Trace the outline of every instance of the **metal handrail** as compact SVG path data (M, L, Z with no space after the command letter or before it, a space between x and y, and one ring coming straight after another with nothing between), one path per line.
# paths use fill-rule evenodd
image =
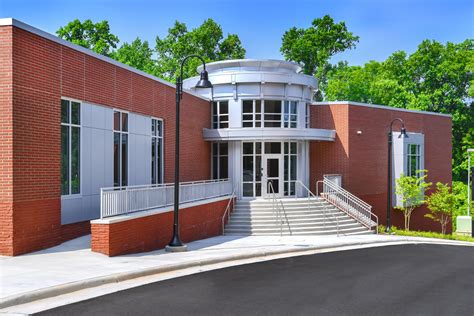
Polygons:
M174 184L169 183L163 184L141 185L123 187L100 188L100 218L123 215L172 205L174 201L172 196L174 189ZM208 199L221 197L230 195L233 189L231 181L223 179L217 180L204 180L185 182L180 182L180 189L182 192L179 203L187 203L200 201Z
M317 196L314 195L310 189L299 180L298 180L294 182L296 183L294 184L299 184L308 194L308 206L309 208L309 203L315 203L315 201L310 199L312 197L317 200ZM339 236L340 229L339 225L339 221L337 217L324 208L323 209L325 213L323 213L326 218L331 218L327 215L329 214L332 215L332 216L334 220L333 220L336 224L337 236ZM326 225L326 223L323 224Z
M104 187L100 189L105 192L108 191L127 190L138 189L147 188L168 187L174 187L174 183L161 183L157 184L153 184L137 185L124 186ZM226 182L230 180L227 178L223 178L223 179L201 180L192 181L180 182L180 186L186 185L203 184L222 182Z
M269 190L272 195L272 207L274 211L277 215L277 219L280 224L280 234L282 237L283 233L283 221L282 219L280 206L278 204L276 195L273 185L271 181L268 181L267 185L268 185ZM282 208L284 213L284 207L281 201L281 200L278 201L280 202ZM290 235L291 233L291 228L290 230Z
M378 225L378 216L371 212L372 206L347 191L329 179L316 181L316 187L318 188L318 184L323 183L323 191L320 195L327 201L341 210L372 231L375 223L375 232L378 233L377 229ZM317 188L317 195L320 192Z
M235 203L234 201L235 197L235 189L234 189L227 205L224 213L222 219L222 233L224 236L225 219L227 214L227 220L229 220L230 214L230 206L232 203L232 212L236 204Z

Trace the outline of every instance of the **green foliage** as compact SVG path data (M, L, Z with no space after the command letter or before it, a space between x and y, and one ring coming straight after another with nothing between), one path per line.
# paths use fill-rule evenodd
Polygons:
M347 100L377 104L382 104L394 107L437 112L452 115L453 123L453 179L457 181L465 181L467 177L467 148L474 148L474 39L468 39L458 44L448 42L444 45L436 41L425 40L418 47L417 51L410 55L402 51L396 52L383 62L372 61L362 66L350 66L346 63L342 62L335 66L329 67L327 75L327 83L322 83L320 87L324 92L326 99L330 101L339 100Z
M293 61L302 64L304 73L308 75L315 75L321 82L325 82L325 75L329 67L328 61L332 56L345 50L354 48L359 39L359 37L348 31L345 22L336 23L328 14L321 18L314 19L311 26L306 29L293 27L284 33L280 50L286 60Z
M81 23L77 18L57 31L58 36L64 39L110 57L138 69L172 82L175 82L182 58L192 54L200 55L207 62L231 59L245 58L245 50L237 34L229 34L224 38L221 26L211 19L205 20L203 24L189 32L185 24L176 21L173 27L168 30L168 35L162 39L157 36L155 48L150 47L149 43L137 37L132 43L125 43L115 50L119 41L118 37L110 33L109 25L107 21L95 23L88 19ZM184 73L184 79L196 74L196 68L202 63L197 59L190 59L185 66ZM156 52L157 59L152 58Z
M110 29L108 21L103 21L95 23L88 19L82 22L76 18L74 21L70 22L65 26L58 29L56 33L60 37L66 40L92 50L100 54L108 56L111 54L113 49L116 48L119 41L118 37L110 33Z
M455 197L451 190L450 185L439 182L436 185L436 191L431 194L427 199L427 205L430 212L424 216L440 223L442 228L442 234L445 234L446 230L446 227L450 220L454 212L455 208Z
M137 37L131 44L125 43L116 51L111 55L111 57L123 63L151 74L156 74L156 64L152 57L153 53L153 49L149 47L149 43L146 41L142 41Z
M175 82L183 58L191 54L197 54L204 58L206 62L230 59L236 59L245 58L245 51L237 34L230 34L224 38L221 26L211 19L206 19L203 24L193 30L189 31L184 23L176 21L173 27L168 30L168 34L165 38L156 37L156 51L158 56L157 63L157 74L169 81ZM196 75L196 67L202 63L197 59L190 59L184 67L183 77L186 78Z
M402 173L396 181L396 186L395 190L396 194L400 199L402 205L394 208L404 213L405 223L405 230L409 230L411 214L418 207L425 203L425 190L429 188L433 184L429 182L426 182L427 172L426 170L417 170L417 176L407 176Z
M394 235L407 236L433 238L451 240L465 241L470 242L474 242L474 237L447 234L443 234L435 232L417 231L412 231L402 230L395 228L394 225L389 233L390 234ZM378 232L382 234L385 233L385 226L379 224Z

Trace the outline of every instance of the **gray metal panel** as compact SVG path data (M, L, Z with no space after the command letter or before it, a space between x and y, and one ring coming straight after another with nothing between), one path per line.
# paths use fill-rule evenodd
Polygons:
M402 173L407 174L407 148L408 144L416 144L420 145L420 169L424 169L424 135L420 133L408 133L408 138L399 138L400 132L393 132L393 150L392 185L392 196L393 206L401 206L401 201L395 193L396 180L400 177Z
M66 196L61 198L61 220L62 224L66 224L90 220L99 217L100 199L100 188L113 186L113 109L86 103L81 103L81 194L77 196Z

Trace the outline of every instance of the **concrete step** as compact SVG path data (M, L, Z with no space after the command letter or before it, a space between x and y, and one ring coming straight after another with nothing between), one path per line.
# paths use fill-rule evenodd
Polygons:
M335 230L338 226L340 230L355 228L360 227L360 224L354 221L350 222L341 223L337 224L332 222L320 222L316 223L312 222L296 223L290 223L290 225L284 222L282 226L286 229L291 230L304 229L308 228L321 229L334 228ZM231 223L227 225L226 229L256 230L263 229L261 230L270 229L280 229L280 223L259 223L250 225L244 224L235 223Z
M266 219L262 220L258 219L251 219L253 220L233 218L229 221L228 225L246 225L250 226L255 225L263 225L267 223L273 223L277 222L277 219ZM286 220L288 219L283 218L282 221L291 225L296 224L313 223L320 224L318 223L334 222L334 220L316 219L311 219L313 220L295 218ZM354 219L347 217L342 218L337 218L338 223L341 224L354 223L358 223Z
M249 235L275 235L273 236L285 235L338 235L337 229L331 228L333 229L321 230L307 229L303 230L299 229L291 230L291 233L287 230L280 231L280 229L268 230L264 231L260 230L226 230L224 235L238 235L242 236ZM347 229L339 231L339 235L345 235L368 234L372 234L374 233L363 227L356 227L358 228Z

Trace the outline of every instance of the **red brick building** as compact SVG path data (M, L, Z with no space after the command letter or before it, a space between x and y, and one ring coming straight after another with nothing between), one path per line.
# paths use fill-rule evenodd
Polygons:
M174 166L175 88L172 84L68 42L13 19L0 19L0 255L16 255L53 246L67 240L89 233L93 224L92 249L109 255L162 248L171 237L171 214L168 183L172 182ZM240 199L266 197L266 181L273 181L282 197L300 195L294 184L300 181L315 190L315 182L328 174L340 174L343 187L373 206L373 210L384 224L387 190L387 130L391 120L396 117L404 119L408 132L415 133L418 167L429 169L429 181L451 182L451 117L443 115L346 102L311 104L312 89L316 88L316 81L298 73L298 65L277 61L247 61L238 64L214 63L208 66L214 91L195 92L188 90L183 94L181 124L181 181L224 179L228 180L183 184L182 234L186 241L220 234L222 217L232 192ZM422 210L414 213L412 228L438 230L437 225L424 217ZM144 187L159 189L160 202L144 204ZM156 212L127 220L110 215L120 215L120 206L127 213L133 211ZM394 169L406 170L404 159ZM117 195L129 191L125 203ZM190 88L195 79L190 77L184 86ZM400 225L400 214L396 214L394 225ZM117 213L106 213L113 205ZM245 164L252 160L251 168ZM251 147L252 153L245 153Z

